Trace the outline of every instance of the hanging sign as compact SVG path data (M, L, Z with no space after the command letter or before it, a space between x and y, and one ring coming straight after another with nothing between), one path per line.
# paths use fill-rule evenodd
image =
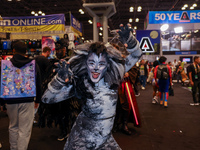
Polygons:
M187 11L149 11L149 24L165 24L165 23L169 24L173 24L188 23L200 23L200 10L191 10Z
M35 32L54 31L64 31L65 27L65 18L64 14L52 14L54 15L38 16L34 16L16 17L3 17L1 21L0 19L0 32L7 32L11 33L22 32Z
M70 15L71 21L71 26L73 31L81 36L82 36L82 23L80 23L72 14Z

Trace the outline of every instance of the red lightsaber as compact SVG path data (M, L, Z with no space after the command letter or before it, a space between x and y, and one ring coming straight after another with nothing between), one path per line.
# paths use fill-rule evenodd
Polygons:
M128 85L127 81L125 84L126 84L126 90L127 88L128 95L132 108L135 119L136 123L136 125L140 125L139 124L135 110L132 100L132 99Z

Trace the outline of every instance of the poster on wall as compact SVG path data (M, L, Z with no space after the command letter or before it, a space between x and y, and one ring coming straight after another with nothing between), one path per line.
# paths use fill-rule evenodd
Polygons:
M162 46L162 51L180 51L181 49L181 39L179 34L171 33L164 33L166 34L162 34L161 38Z
M50 58L54 58L55 54L55 46L54 39L50 36L43 36L42 39L42 49L45 47L49 47L51 50Z
M64 31L65 29L65 15L63 14L55 14L51 15L39 16L34 16L16 17L2 17L2 20L0 20L0 32L16 33L27 32L36 32L55 31Z
M137 30L136 32L136 36L138 40L140 43L140 47L144 54L145 53L150 53L159 54L160 52L160 31L158 30Z
M187 31L180 33L175 33L171 31L172 32L167 32L161 35L162 49L164 51L193 51L200 50L200 34L199 30L195 30L191 31Z
M191 37L192 41L192 50L200 50L200 28L199 30L195 30L192 35Z

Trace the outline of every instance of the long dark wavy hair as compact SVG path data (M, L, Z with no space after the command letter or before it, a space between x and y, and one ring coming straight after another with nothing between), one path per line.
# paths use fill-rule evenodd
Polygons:
M124 63L125 63L124 59L119 51L115 49L112 45L108 44L104 44L100 42L95 42L97 43L88 43L81 45L78 46L74 52L75 52L75 56L74 56L69 60L70 64L70 68L74 74L75 77L77 78L88 77L89 79L88 73L86 61L87 61L88 57L91 53L94 53L98 55L102 53L103 54L105 54L107 60L109 65L108 66L107 71L104 76L105 82L110 86L114 85L112 84L118 85L121 83L120 82L124 75L125 70L124 67Z

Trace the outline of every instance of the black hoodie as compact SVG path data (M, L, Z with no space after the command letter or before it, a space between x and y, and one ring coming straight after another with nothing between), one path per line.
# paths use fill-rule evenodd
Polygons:
M27 58L19 54L15 54L11 60L10 60L15 67L20 68L27 64L28 63L29 63L33 60L28 58ZM41 78L39 68L37 64L36 65L36 98L35 102L38 103L40 102L41 98ZM23 103L32 102L34 101L34 97L29 97L25 98L19 98L7 99L6 102L8 104L12 104Z

